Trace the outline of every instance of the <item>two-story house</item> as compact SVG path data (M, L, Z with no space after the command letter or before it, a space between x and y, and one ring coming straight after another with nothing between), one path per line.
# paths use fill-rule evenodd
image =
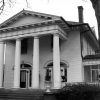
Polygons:
M0 24L0 87L9 88L19 88L40 89L44 89L48 87L48 86L53 89L58 89L64 86L68 82L85 82L83 81L93 82L97 80L97 75L99 75L99 66L100 62L95 59L88 59L89 56L94 55L97 49L98 51L99 45L95 35L87 23L80 23L65 21L65 19L59 16L52 15L35 12L31 11L23 10L22 11L13 16L4 22ZM98 66L97 64L98 61Z

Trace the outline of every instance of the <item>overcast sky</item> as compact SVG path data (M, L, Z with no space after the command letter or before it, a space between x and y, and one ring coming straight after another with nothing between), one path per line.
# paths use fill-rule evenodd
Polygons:
M90 23L88 24L92 27L96 27L95 28L97 34L97 24L94 11L92 7L92 5L90 1L91 0L27 0L29 3L28 2L28 7L27 9L27 5L25 1L25 0L16 0L16 1L17 2L12 4L14 5L11 7L10 8L8 4L5 9L3 14L0 17L0 23L12 16L20 11L24 9L26 9L38 12L50 14L61 16L67 21L78 21L78 11L77 7L79 6L83 6L84 8L84 22L86 23ZM15 1L15 0L12 0L14 1Z

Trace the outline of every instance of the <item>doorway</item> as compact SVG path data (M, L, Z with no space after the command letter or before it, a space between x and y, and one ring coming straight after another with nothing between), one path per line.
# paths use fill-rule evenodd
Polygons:
M31 87L31 66L27 64L23 64L21 65L20 74L20 88L27 88Z

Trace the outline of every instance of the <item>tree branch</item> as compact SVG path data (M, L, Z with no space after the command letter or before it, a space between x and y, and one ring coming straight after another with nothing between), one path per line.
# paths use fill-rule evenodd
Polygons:
M14 1L15 0L0 0L0 16L2 12L3 14L4 9L7 4L10 6L8 7L11 7L15 1L17 1L17 0ZM25 0L25 1L27 5L27 8L29 6L28 1L29 0Z
M26 0L27 7L29 7L29 5L28 0Z

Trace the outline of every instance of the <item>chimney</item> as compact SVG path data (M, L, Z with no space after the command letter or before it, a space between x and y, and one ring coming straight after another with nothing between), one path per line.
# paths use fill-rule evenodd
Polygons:
M79 19L79 23L83 23L84 22L83 19L83 7L82 6L78 6L78 11Z

